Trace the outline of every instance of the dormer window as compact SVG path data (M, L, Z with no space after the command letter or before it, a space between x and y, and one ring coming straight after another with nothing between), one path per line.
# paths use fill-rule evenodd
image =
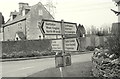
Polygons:
M10 16L11 20L15 19L19 13L15 10L15 11L10 13Z
M17 15L13 15L13 19L16 18Z
M31 9L25 9L25 14L27 14L30 10Z
M17 15L12 15L11 18L11 20L15 19Z
M30 10L31 9L24 9L22 12L22 14L23 16L27 14Z

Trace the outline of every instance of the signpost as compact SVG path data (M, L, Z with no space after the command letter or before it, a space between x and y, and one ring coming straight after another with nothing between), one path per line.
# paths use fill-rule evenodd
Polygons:
M65 34L72 35L72 34L76 34L77 27L76 23L73 23L65 22L64 25Z
M49 20L51 21L47 20L44 20L43 24L42 25L42 29L43 33L45 33L47 35L61 35L61 23L58 21L53 21Z
M42 28L43 33L45 33L47 35L61 35L64 30L64 33L70 35L76 34L77 26L77 24L76 23L64 22L63 25L61 21L59 21L47 20L43 20L43 23L41 28ZM63 26L65 27L61 27L61 25Z
M78 51L78 45L79 47L78 40L76 38L73 38L69 39L65 39L65 51Z
M61 73L61 77L63 77L63 67L68 66L72 65L71 64L71 55L69 53L65 53L67 50L67 52L74 51L78 51L78 47L79 45L77 39L78 38L65 38L65 35L76 35L77 25L76 23L64 22L63 20L61 21L43 20L42 26L41 28L44 34L47 35L61 35L62 38L60 39L52 40L52 45L51 43L52 47L52 50L55 51L59 51L62 53L57 53L55 57L56 68L57 67L59 67Z
M68 39L64 39L64 43L65 51L78 51L79 44L77 39L75 38L72 38ZM58 40L52 40L52 45L51 43L52 47L52 50L55 51L62 51L63 49L62 40L60 39Z
M62 49L62 40L52 40L52 44L51 42L52 46L52 50L55 51L61 51Z

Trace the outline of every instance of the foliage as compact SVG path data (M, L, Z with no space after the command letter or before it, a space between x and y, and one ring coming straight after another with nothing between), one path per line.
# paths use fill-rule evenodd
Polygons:
M85 29L83 25L79 24L77 28L77 36L79 37L83 37L83 34L85 34Z
M95 34L99 36L104 36L105 34L99 31Z
M103 48L100 49L96 48L94 53L92 57L93 67L92 72L93 70L93 75L96 77L103 77L101 79L106 77L110 78L111 77L117 77L115 78L120 77L120 70L119 72L120 68L120 58L117 57L117 55L113 54L112 55L110 51L106 49L106 50L101 49Z
M88 46L86 49L90 51L94 51L95 47L93 46Z
M3 54L2 52L2 58L22 58L29 57L44 56L53 55L53 53L51 53L51 48L50 44L51 46L50 40L29 40L27 41L8 41L10 42L7 41L3 42L2 45L3 46L2 50Z
M120 56L120 36L119 35L115 35L108 38L107 46L109 50L110 52L111 50L111 55L113 53L117 55L118 56Z
M13 52L9 54L3 53L2 56L3 59L10 58L20 58L31 57L44 56L55 55L55 52L51 52L46 50L47 51L38 52L40 51L33 51L29 52L31 51L24 52L26 51L14 52Z

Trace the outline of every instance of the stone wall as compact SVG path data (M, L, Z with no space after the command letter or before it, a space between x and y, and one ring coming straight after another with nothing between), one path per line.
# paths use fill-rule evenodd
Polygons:
M1 46L2 51L1 51L3 58L8 58L21 57L25 57L36 56L40 56L44 54L45 55L52 53L50 52L51 50L51 41L49 40L31 40L27 41L5 41L1 42L0 48Z
M106 41L107 41L107 36L89 36L85 37L80 37L79 40L80 46L79 47L80 51L85 51L87 47L91 46L92 47L104 46Z
M120 57L115 55L116 54L109 54L109 51L108 50L96 49L94 53L92 59L93 65L92 72L93 70L93 75L96 77L107 77L111 78L112 77L120 77Z

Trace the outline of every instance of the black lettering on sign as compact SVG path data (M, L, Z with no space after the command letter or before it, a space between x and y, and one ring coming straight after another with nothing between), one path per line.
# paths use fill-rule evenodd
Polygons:
M67 27L74 27L71 25L64 25Z
M55 24L53 23L45 23L46 25L50 25L55 26Z
M53 31L51 30L46 30L46 32L51 33Z
M51 27L47 26L46 27L47 29L51 29Z

